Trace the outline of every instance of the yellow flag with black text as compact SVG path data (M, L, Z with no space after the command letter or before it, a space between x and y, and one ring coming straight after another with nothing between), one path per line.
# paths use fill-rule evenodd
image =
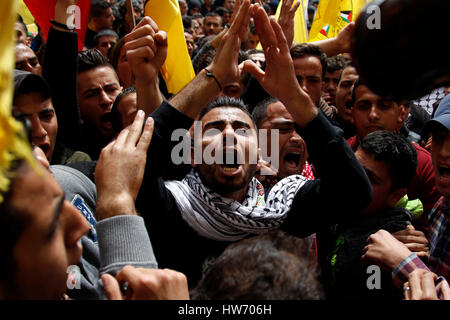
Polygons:
M17 159L26 159L33 163L31 148L24 133L23 126L12 117L13 87L13 71L15 64L15 54L14 50L15 38L14 25L17 18L17 4L16 0L0 1L0 78L0 204L4 200L3 196L9 189L11 176L10 171L11 162Z
M179 7L178 0L148 0L145 4L145 15L151 17L158 26L159 30L163 30L167 33L168 41L168 50L166 60L161 70L161 73L166 83L168 91L173 94L177 93L196 76L192 64L188 51L184 34L184 30L182 22L181 12Z
M356 20L361 10L367 3L371 2L371 0L321 0L319 3L309 34L309 41L316 41L336 37L340 30L344 28L349 23Z

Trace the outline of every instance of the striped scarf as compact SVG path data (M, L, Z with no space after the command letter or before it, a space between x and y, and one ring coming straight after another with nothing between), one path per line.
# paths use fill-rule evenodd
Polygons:
M287 177L278 182L270 191L265 202L264 198L264 188L257 179L253 178L249 184L247 195L242 203L222 196L204 186L197 172L193 170L181 181L166 181L165 185L172 194L184 220L200 235L217 241L237 241L250 235L263 233L278 228L284 220L293 202L296 193L306 182L305 178L299 175L295 175Z

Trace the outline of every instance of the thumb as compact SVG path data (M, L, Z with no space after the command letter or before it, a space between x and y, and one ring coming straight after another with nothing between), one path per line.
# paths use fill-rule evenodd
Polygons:
M158 47L159 48L167 48L168 46L168 40L167 33L164 31L160 30L154 35L154 39L156 40Z
M165 31L158 31L154 37L155 42L156 40L157 47L157 51L156 55L159 60L160 60L160 64L162 65L166 59L167 55L168 45L168 39L167 35Z
M119 285L118 281L112 276L109 274L103 274L101 277L102 282L103 282L105 293L108 299L111 300L123 300L123 298Z
M406 229L411 230L415 230L414 226L412 224L408 224L406 227Z

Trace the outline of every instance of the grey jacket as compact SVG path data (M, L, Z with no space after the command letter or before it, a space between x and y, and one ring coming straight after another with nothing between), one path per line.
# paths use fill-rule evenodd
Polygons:
M141 217L133 215L124 215L96 221L95 212L97 196L95 184L82 173L75 169L62 165L53 165L50 169L64 191L66 200L74 204L87 220L91 226L89 233L82 237L83 252L82 257L77 266L70 269L76 282L68 286L67 295L72 299L106 299L100 277L104 272L114 275L126 265L148 268L158 268L157 263L144 221Z

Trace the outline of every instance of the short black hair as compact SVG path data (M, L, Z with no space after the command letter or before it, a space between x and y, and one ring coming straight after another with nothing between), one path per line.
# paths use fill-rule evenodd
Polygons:
M200 18L204 18L204 16L200 13L196 13L192 15L191 14L191 18L195 20L196 19Z
M264 51L261 49L250 49L245 52L249 55L249 56L253 54L259 53L263 53L264 55Z
M224 14L230 13L230 12L227 8L223 7L218 7L213 11L216 13L222 17L223 17Z
M337 56L332 56L327 58L327 65L326 72L332 73L339 70L343 70L348 64L351 61L348 59L341 55L335 55Z
M192 17L190 16L183 16L182 19L183 26L184 30L192 28Z
M77 74L96 68L106 66L111 68L114 72L117 78L118 78L114 68L109 62L107 58L103 56L103 55L98 49L92 48L94 49L89 49L78 53L78 65Z
M252 112L252 118L258 128L260 127L262 123L267 117L267 110L269 105L275 103L279 101L277 98L273 97L268 97L260 102L256 105Z
M360 86L366 86L360 78L358 78L355 82L353 86L351 95L352 99L352 106L355 102L356 98L356 89Z
M218 17L222 18L222 17L218 12L214 11L212 11L208 12L205 16L205 18L208 17Z
M28 36L28 32L29 34L27 26L24 22L21 16L19 15L18 14L18 18L17 22L21 24L27 36Z
M318 279L319 267L314 253L308 240L295 237L281 231L276 231L245 239L230 245L226 249L208 269L199 283L190 293L193 300L321 300L325 298L324 290Z
M122 124L122 117L118 109L118 106L120 102L123 98L129 94L138 92L137 91L135 86L130 86L122 91L116 98L111 108L111 112L109 114L109 120L111 121L113 129L115 133L119 133L123 129Z
M233 97L225 96L220 96L210 103L204 108L202 110L199 115L198 120L200 121L207 113L216 108L223 107L232 107L237 108L241 110L249 116L253 123L255 125L252 117L248 110L248 106L240 99L237 99Z
M391 132L384 130L378 130L367 135L361 142L360 148L366 153L374 156L375 160L384 162L388 167L392 182L391 191L407 187L415 174L417 166L417 152L414 146L404 137L400 134Z
M105 0L92 0L91 4L90 13L90 18L96 18L101 16L106 12L104 11L112 7L112 4Z
M119 37L118 35L114 30L108 29L103 29L101 30L95 34L94 39L94 44L96 47L99 43L100 38L106 36L114 36L118 41Z
M319 59L322 66L322 77L324 76L327 69L327 56L323 50L319 47L316 45L309 43L303 43L301 44L297 44L291 47L290 52L292 59L314 56L318 58Z
M120 38L116 43L111 49L109 53L109 61L113 68L116 69L118 65L118 63L120 56L120 52L125 42L124 43L124 38Z

